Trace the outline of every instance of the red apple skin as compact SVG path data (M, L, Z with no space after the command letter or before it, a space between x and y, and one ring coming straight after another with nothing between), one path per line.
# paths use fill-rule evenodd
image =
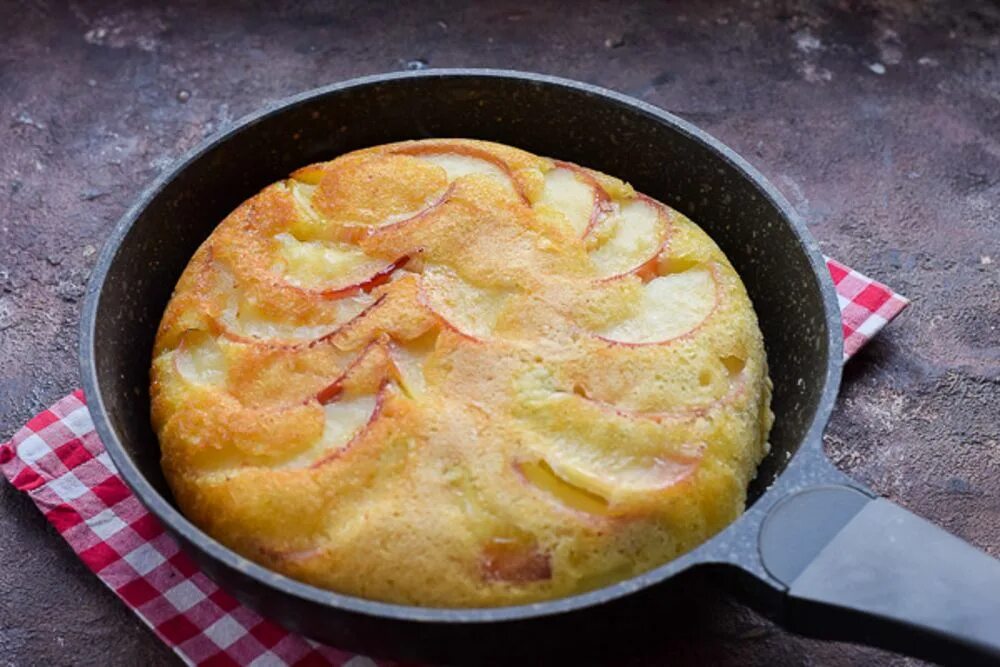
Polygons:
M332 383L318 392L315 398L321 405L326 405L338 400L343 392L343 385L342 387L343 376L340 376Z
M396 230L422 220L441 206L449 201L455 189L455 185L453 182L441 195L440 197L431 204L408 218L380 226L376 227L365 227L364 232L352 241L356 242L364 238L376 237L390 230Z
M382 337L367 344L338 377L316 394L314 398L323 406L339 400L343 392L345 381L368 356L383 351L387 356L389 365L393 364L389 352L389 342L387 337ZM314 400L310 398L307 402Z
M368 293L376 287L388 283L395 272L408 264L411 258L409 254L403 256L388 264L361 282L338 288L313 290L305 288L296 288L304 292L316 295L328 300L335 300L352 296L362 293Z
M640 278L644 284L649 282L658 276L657 269L660 254L664 248L661 246L660 250L652 257L645 262L629 272L613 277L616 278L622 277L622 275L634 275Z
M383 293L372 303L359 313L330 332L320 337L302 344L304 346L310 347L328 342L349 328L357 325L361 320L369 315L376 309L383 305L387 299L387 295Z

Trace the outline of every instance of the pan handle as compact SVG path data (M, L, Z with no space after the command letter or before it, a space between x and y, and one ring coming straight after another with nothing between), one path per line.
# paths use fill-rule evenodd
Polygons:
M856 641L950 664L1000 664L1000 561L923 519L882 498L874 498L853 487L835 484L797 490L774 505L763 519L759 535L760 558L767 573L786 588L777 610L778 620L790 630L815 637Z

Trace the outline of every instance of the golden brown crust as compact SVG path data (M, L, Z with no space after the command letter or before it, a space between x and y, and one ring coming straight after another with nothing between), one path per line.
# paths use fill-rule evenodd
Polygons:
M513 604L571 594L641 572L692 549L742 512L746 488L767 448L770 390L762 339L745 288L719 248L690 220L607 175L488 142L453 139L384 145L303 168L248 200L226 218L192 258L163 316L156 342L151 377L153 423L160 440L165 474L184 513L215 538L268 567L321 587L380 600L432 606L483 606Z

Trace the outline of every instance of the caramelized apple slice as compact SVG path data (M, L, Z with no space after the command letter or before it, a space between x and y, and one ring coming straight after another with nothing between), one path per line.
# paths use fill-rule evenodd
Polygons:
M301 217L311 221L322 222L322 217L316 209L312 202L317 186L315 183L304 182L293 176L293 178L286 181L286 186L291 194L297 210Z
M386 337L369 344L347 368L330 384L318 392L314 399L322 405L324 412L324 425L322 435L314 445L285 464L285 468L301 468L319 465L331 460L347 449L378 417L390 386L397 376L389 351L389 342Z
M407 263L410 257L404 256L392 262L371 258L358 247L349 244L324 241L301 241L286 232L274 236L277 246L277 261L271 271L279 274L284 281L293 286L329 299L340 298L368 291L389 281L393 273Z
M381 295L377 301L335 331L314 342L318 343L328 341L343 350L357 349L380 337L386 335L399 342L411 341L423 335L434 327L434 317L421 302L419 278L416 274L406 274L394 282L391 288Z
M180 375L190 383L215 386L223 384L226 378L226 367L224 354L215 336L206 331L191 329L182 334L181 341L175 352L174 361L175 367Z
M327 167L322 163L315 163L298 169L291 173L291 179L298 182L306 185L315 186L321 182L327 171Z
M508 173L494 161L466 154L441 152L443 153L430 153L419 155L421 159L444 169L450 182L471 174L480 174L490 176L509 183Z
M557 167L545 173L543 190L535 206L543 206L561 213L577 236L582 237L597 224L600 218L611 210L609 197L593 177L581 168L565 163L557 163Z
M574 448L550 457L549 464L555 474L573 486L587 491L599 497L610 498L621 492L651 492L669 488L689 476L701 461L704 445L698 443L690 445L684 454L673 453L669 456L627 457L622 458L593 455L586 447Z
M368 344L338 377L316 394L315 398L321 405L327 405L340 400L344 395L365 394L375 394L388 379L396 379L398 375L389 351L390 344L388 337L383 337Z
M524 192L507 163L497 156L487 151L470 146L452 145L446 144L438 145L425 143L401 148L394 151L398 154L410 155L440 167L446 172L449 183L469 175L485 175L496 179L512 188L523 200L527 201Z
M250 303L246 303L234 297L215 323L221 334L229 340L274 348L298 348L328 343L346 351L360 348L385 334L401 341L408 341L419 337L433 327L435 318L420 301L416 275L406 274L394 282L392 288L376 296L364 293L334 301L340 308L334 323L309 326L303 326L273 321L262 314Z
M553 392L544 397L525 396L519 407L520 416L526 419L540 439L530 445L538 458L520 466L522 474L535 485L547 491L566 506L593 514L622 514L652 493L667 490L685 479L700 466L704 445L680 424L663 424L658 421L633 416L587 399L575 393Z
M440 204L447 189L444 185L417 178L416 182L400 181L401 175L385 171L386 165L376 162L369 165L375 168L375 172L366 172L364 168L351 170L346 173L330 172L319 185L301 181L297 173L285 183L295 204L299 219L290 227L296 238L309 241L322 240L353 244L379 228L393 225L418 216Z
M404 393L411 397L419 396L425 393L427 388L424 366L427 356L433 351L436 339L436 332L431 331L413 340L394 344L390 350L392 361L399 375L399 384Z
M679 273L674 273L652 279L643 286L642 299L634 315L600 333L602 339L612 342L635 345L662 344L689 333L699 327L715 310L718 298L716 278L712 269L708 267L700 267Z
M334 458L341 452L349 448L352 442L377 418L383 399L383 392L373 395L364 395L328 403L324 405L324 424L321 438L312 446L281 466L286 469L299 469L319 465Z
M609 515L609 503L606 497L570 482L555 472L551 466L543 458L535 461L526 461L518 463L516 467L524 479L539 489L549 494L554 500L571 509L578 511L596 515Z
M588 231L586 238L589 248L589 255L600 278L609 279L641 271L654 263L668 239L670 222L666 210L658 204L642 196L623 204L600 218L599 222Z
M500 313L508 294L501 290L477 287L463 280L452 271L443 267L427 266L424 271L420 286L420 298L422 303L438 317L442 324L469 339L479 341L489 338L494 330Z
M226 307L216 319L216 323L222 334L228 339L249 344L263 344L275 347L292 347L328 337L351 321L375 303L375 298L364 292L339 299L337 315L333 322L310 325L306 325L277 321L260 310L255 303L241 298L235 291Z

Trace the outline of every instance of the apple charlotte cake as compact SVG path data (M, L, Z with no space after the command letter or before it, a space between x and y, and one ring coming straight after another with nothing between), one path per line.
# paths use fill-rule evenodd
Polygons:
M768 446L770 387L761 332L743 283L716 244L688 218L606 174L495 143L455 139L381 145L303 168L244 202L223 221L195 253L175 289L158 330L151 372L152 420L161 445L163 469L180 509L208 534L251 560L309 584L375 600L439 607L497 606L570 595L632 576L689 551L734 520L744 509L747 486Z

